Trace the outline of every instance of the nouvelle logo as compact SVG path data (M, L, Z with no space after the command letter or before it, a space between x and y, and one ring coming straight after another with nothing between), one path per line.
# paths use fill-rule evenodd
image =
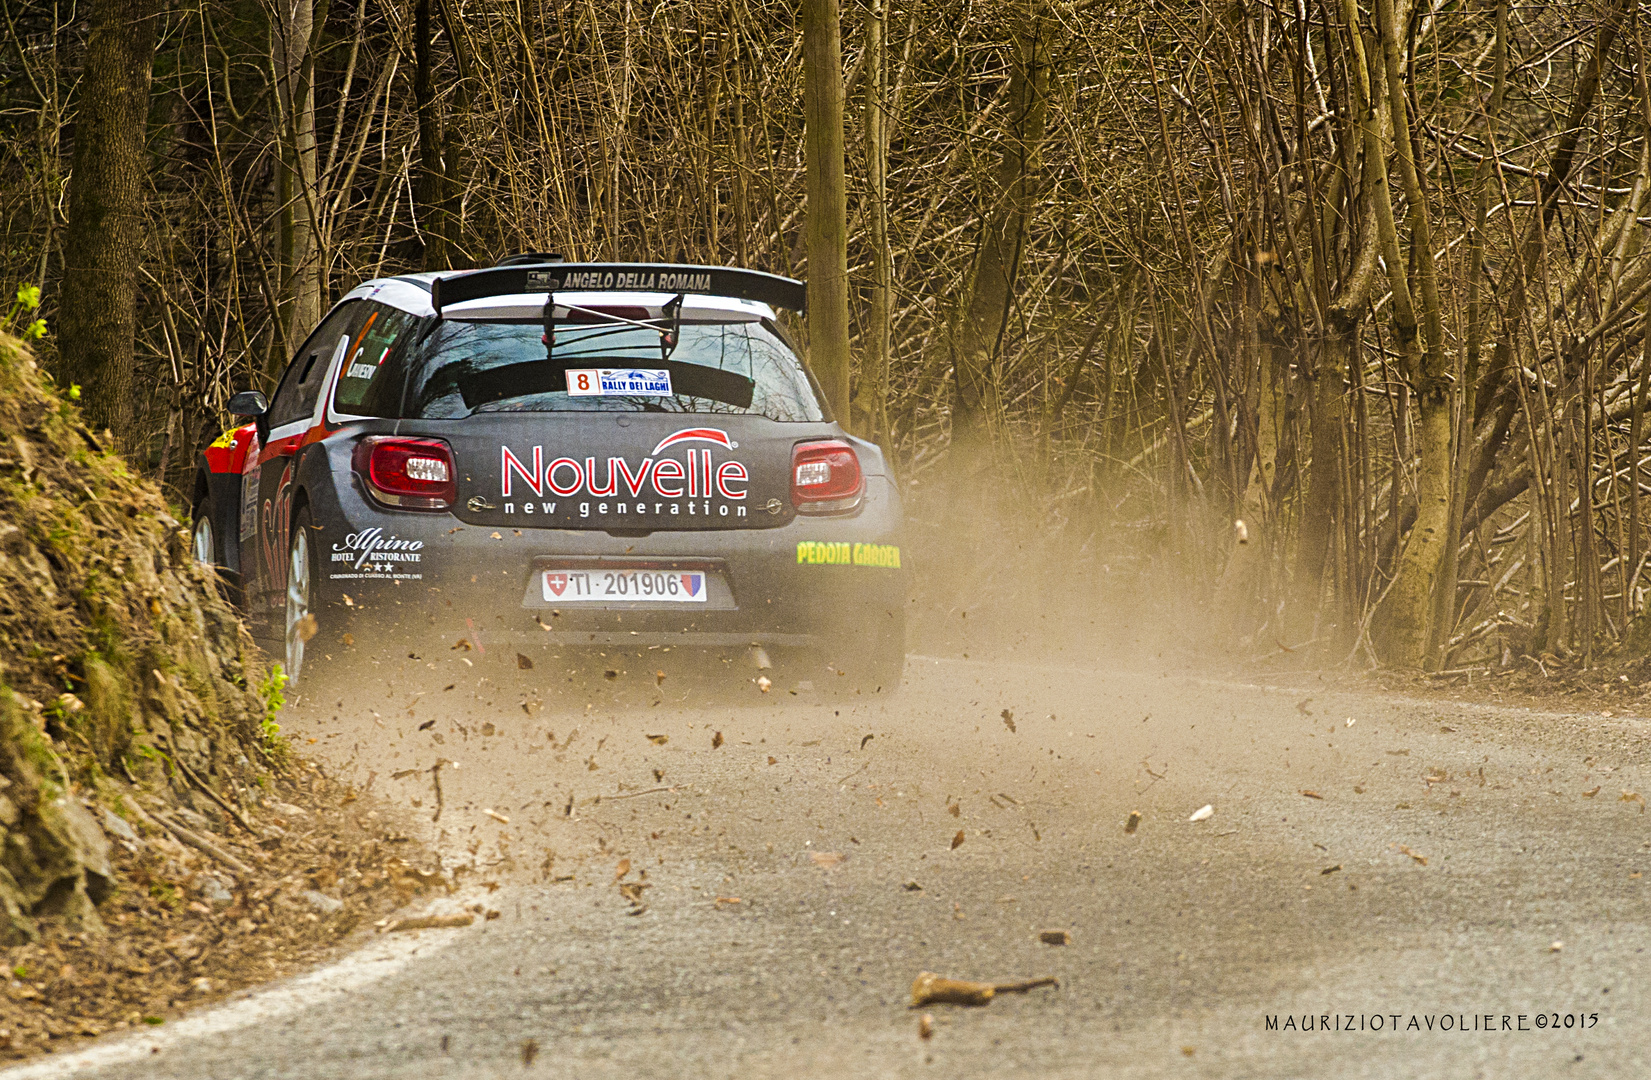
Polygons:
M635 470L624 457L608 457L604 478L594 455L581 460L564 455L548 461L541 445L519 456L510 447L501 445L501 497L510 499L518 482L538 497L550 493L560 497L573 497L584 494L599 498L626 495L637 497L648 487L660 498L693 498L717 496L731 500L744 500L748 493L749 472L744 464L734 459L714 464L711 449L687 448L682 459L659 456L663 451L686 444L708 443L731 451L739 446L721 429L690 427L663 438Z

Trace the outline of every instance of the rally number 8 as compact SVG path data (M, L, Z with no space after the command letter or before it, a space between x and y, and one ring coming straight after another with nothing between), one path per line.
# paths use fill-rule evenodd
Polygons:
M588 374L584 373L577 374L577 388L580 390L586 390L590 389Z

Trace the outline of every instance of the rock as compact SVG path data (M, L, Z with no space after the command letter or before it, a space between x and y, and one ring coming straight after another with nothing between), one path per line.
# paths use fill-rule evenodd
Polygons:
M234 896L217 877L209 875L202 875L198 881L196 887L202 898L214 907L226 907L234 902Z
M290 820L306 818L310 815L307 810L293 804L278 800L270 800L268 804L269 808L279 815Z
M304 890L296 894L323 915L331 915L343 909L344 905L342 901L335 899L315 890Z
M140 842L139 836L129 823L105 807L102 812L103 818L103 828L109 833L122 840L135 844Z
M50 804L60 812L72 845L73 857L82 869L85 879L85 890L95 903L101 903L113 891L115 884L114 872L110 860L110 843L104 832L90 812L78 800L62 797ZM42 812L43 819L49 816Z

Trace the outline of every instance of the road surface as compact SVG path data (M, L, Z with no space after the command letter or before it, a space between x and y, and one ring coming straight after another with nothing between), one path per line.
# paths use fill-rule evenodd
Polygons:
M677 672L656 677L657 653L614 654L591 662L541 656L531 672L497 655L458 654L355 673L346 699L299 701L287 724L303 749L416 816L460 873L461 892L417 906L439 911L474 902L500 914L465 929L379 936L359 955L294 986L274 989L15 1074L168 1077L797 1077L1643 1076L1651 1060L1650 818L1644 812L1651 724L1632 717L1544 713L1335 690L1304 675L1272 688L1195 677L913 657L902 694L821 701L817 691L759 693L739 660L719 671L726 694ZM987 982L1055 975L1059 986L999 996L987 1006L909 1008L909 986L920 971ZM442 760L440 821L430 769ZM1067 945L1044 944L1045 930L1066 930Z

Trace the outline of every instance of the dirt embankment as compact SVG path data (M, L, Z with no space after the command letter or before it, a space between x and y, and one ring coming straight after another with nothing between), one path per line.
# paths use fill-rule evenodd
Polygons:
M308 960L370 915L390 909L440 876L415 870L418 846L363 800L292 755L273 722L281 689L209 572L191 558L187 533L154 487L135 476L102 436L85 428L73 400L44 376L20 342L0 334L0 957L0 1057L51 1051L68 1039L140 1023L163 1023L170 1010L276 974Z

